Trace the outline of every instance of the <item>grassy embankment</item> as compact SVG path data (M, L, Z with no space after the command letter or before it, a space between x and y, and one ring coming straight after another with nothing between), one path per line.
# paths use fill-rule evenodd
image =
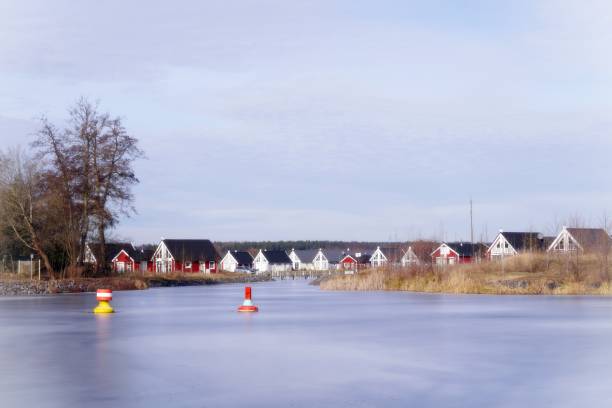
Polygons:
M374 270L368 270L353 276L334 276L321 282L320 287L324 290L386 290L464 294L509 294L578 295L582 294L605 295L612 295L612 283L610 279L612 272L612 262L605 257L594 255L579 255L563 256L543 254L527 254L505 259L502 266L501 262L484 262L477 264L448 266L443 268L430 266L410 268L390 268Z
M143 290L152 287L165 287L206 285L226 283L238 283L255 282L269 280L268 276L233 273L219 273L206 275L200 274L136 275L138 274L96 278L87 277L68 279L44 280L31 280L27 277L13 274L0 274L0 295L23 295L66 293L94 292L99 288L108 288L114 290Z

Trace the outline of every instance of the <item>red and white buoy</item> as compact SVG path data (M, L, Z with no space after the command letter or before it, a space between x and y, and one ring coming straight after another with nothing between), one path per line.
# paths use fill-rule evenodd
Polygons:
M97 314L113 313L114 311L109 302L112 300L112 289L98 289L96 293L96 299L99 303L97 307L92 311Z
M239 312L258 312L258 307L253 304L252 300L251 287L246 286L248 287L245 287L245 297L243 303L238 309Z

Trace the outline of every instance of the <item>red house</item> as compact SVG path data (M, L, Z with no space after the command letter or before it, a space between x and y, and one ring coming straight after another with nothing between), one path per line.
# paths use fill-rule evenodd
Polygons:
M474 244L461 242L451 242L447 243L443 243L431 253L432 261L435 265L442 265L465 264L477 262L482 259L482 255L486 252L487 248L485 245L478 243Z
M154 251L152 250L141 248L140 250L133 247L124 247L111 259L112 269L113 271L118 273L129 272L138 272L142 273L149 272L153 272L154 268L153 269L154 264L151 260Z
M102 246L98 243L87 243L85 250L85 263L96 265L104 265L105 268L108 268L115 272L120 272L133 271L134 265L129 259L129 254L136 251L131 243L106 243L104 246L104 256L102 256ZM124 252L128 257L123 256L120 260L116 258L118 254Z
M156 273L171 273L175 272L192 273L217 273L218 269L218 264L221 258L211 241L206 239L163 239L155 250L152 259L154 263L154 269Z
M340 259L339 266L340 269L349 270L354 270L362 267L366 267L370 266L370 261L371 255L367 253L357 252L351 255L347 249L347 253L344 253L342 258Z

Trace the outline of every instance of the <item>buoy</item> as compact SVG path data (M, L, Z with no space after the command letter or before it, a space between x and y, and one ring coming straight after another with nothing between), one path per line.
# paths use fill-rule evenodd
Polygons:
M98 303L97 307L93 309L93 312L97 314L108 313L115 313L109 302L112 300L112 289L98 289L96 294L96 298L99 303Z
M258 312L258 307L253 304L251 296L251 287L246 286L248 287L245 287L245 297L243 303L238 309L239 312Z

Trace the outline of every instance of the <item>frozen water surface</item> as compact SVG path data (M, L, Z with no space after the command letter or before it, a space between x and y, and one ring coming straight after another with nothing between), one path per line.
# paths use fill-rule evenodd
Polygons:
M254 299L261 313L252 315L236 313L243 294L243 285L152 289L147 291L116 292L113 304L119 313L109 316L96 316L86 312L95 306L95 294L85 294L30 298L0 298L0 407L328 407L612 407L612 299L592 297L505 297L437 295L404 293L322 292L300 280L253 284Z

